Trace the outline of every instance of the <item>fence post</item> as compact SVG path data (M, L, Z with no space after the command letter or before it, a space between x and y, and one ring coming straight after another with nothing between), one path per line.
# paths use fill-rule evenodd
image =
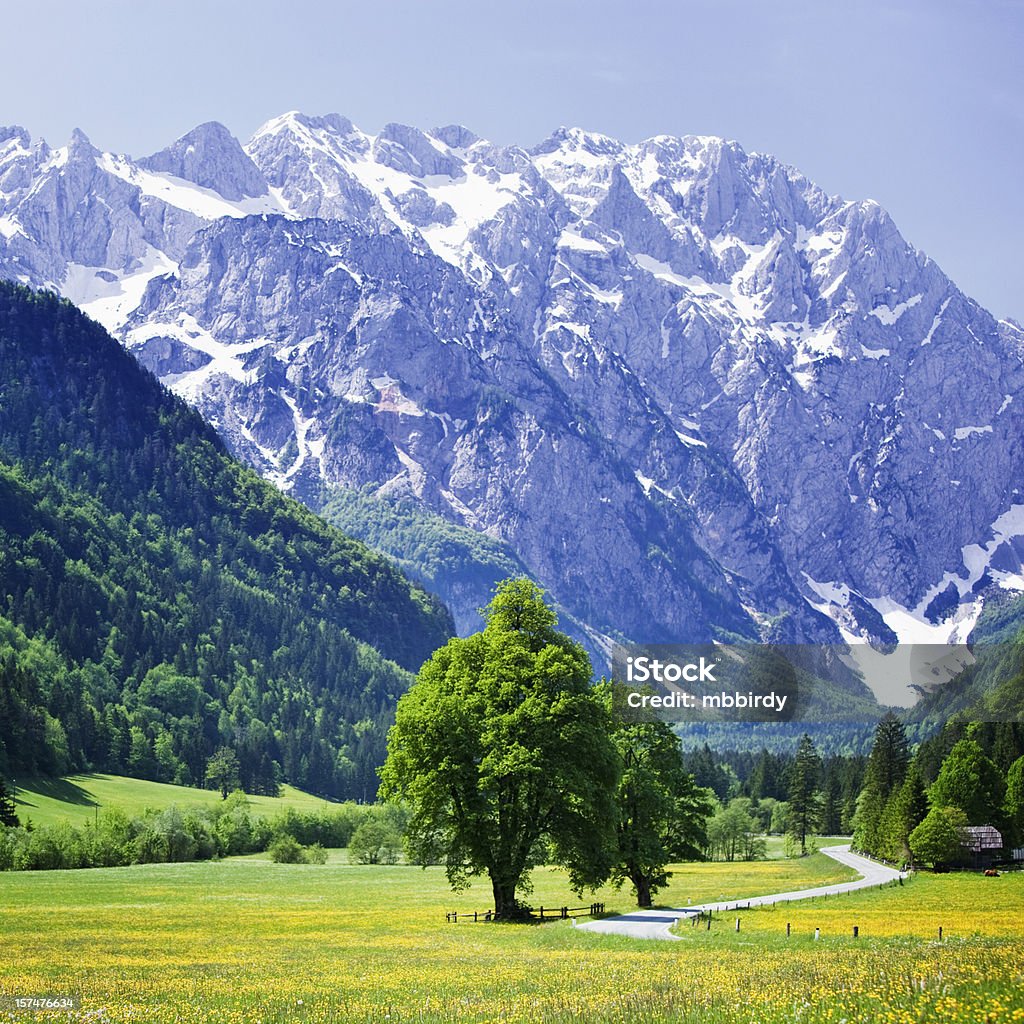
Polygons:
M478 912L474 912L473 918L475 924L478 920Z
M853 937L858 939L859 935L859 926L855 925L853 927Z
M791 934L791 923L787 921L786 928L786 932L787 938L789 938Z
M453 923L457 923L458 919L458 914L457 912L453 912L452 917Z
M566 919L568 916L568 908L563 906L561 909L561 915L562 919Z
M544 919L544 908L542 905L539 909L539 915L541 920L543 921Z
M735 923L735 930L738 934L740 931L740 919L741 918L737 917Z
M711 911L708 912L706 930L711 931L711 926L712 916Z
M943 930L942 926L939 926L938 931L938 940L941 942L943 939Z

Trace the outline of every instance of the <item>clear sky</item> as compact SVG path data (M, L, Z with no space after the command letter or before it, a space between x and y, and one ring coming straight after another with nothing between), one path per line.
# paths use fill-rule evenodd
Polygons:
M157 150L203 120L220 120L244 141L264 120L294 108L313 114L339 111L370 132L393 120L427 128L456 121L497 142L533 145L560 125L579 126L633 142L653 134L717 133L795 165L829 192L877 200L890 211L908 241L929 253L958 284L998 315L1024 319L1024 0L759 0L523 0L371 0L367 2L232 0L36 0L3 10L0 44L0 123L19 123L56 145L80 126L98 147L139 156Z

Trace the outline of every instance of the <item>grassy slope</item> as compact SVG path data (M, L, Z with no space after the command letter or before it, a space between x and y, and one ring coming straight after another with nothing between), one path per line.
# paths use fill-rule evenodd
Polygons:
M441 868L350 866L336 853L325 867L275 865L262 858L240 858L214 863L39 873L13 873L0 877L4 936L19 956L0 959L0 993L78 993L85 1011L107 1008L104 1020L142 1022L373 1022L565 1024L687 1022L706 1024L866 1021L1012 1021L1012 1008L1024 1004L1018 978L1024 957L1024 874L995 880L952 876L919 879L906 887L836 898L826 909L872 905L895 937L879 937L861 913L862 939L826 938L814 944L805 933L817 908L786 907L785 914L803 929L788 942L778 936L782 910L747 913L739 936L730 919L716 920L712 932L692 928L677 944L590 935L560 922L541 927L445 924L444 910L483 907L490 901L486 883L456 897L448 891ZM666 899L735 896L783 884L793 865L771 862L752 865L683 866ZM537 871L533 904L575 903L561 871ZM947 919L946 943L929 942L932 905ZM607 890L599 895L612 911L629 909L628 895ZM752 923L758 916L768 924L762 932Z
M82 774L60 779L39 779L19 780L17 784L17 812L22 822L29 820L38 825L54 823L65 820L77 825L92 819L98 809L118 807L132 817L148 809L160 810L173 804L180 806L215 805L221 800L219 792L104 774ZM281 797L253 796L248 797L254 812L270 816L291 806L299 810L315 810L325 805L325 801L285 784Z

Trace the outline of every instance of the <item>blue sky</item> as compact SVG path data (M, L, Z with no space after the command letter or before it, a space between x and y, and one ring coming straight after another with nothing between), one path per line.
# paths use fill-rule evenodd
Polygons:
M36 0L5 11L0 82L0 123L19 123L57 145L79 126L102 148L139 155L157 150L201 121L220 120L244 141L260 123L289 109L344 113L368 131L394 120L424 127L458 122L497 142L532 145L561 125L579 126L632 141L659 133L723 135L797 166L827 190L852 198L874 198L889 210L907 238L935 258L952 278L997 315L1024 318L1024 187L1024 0L916 0L833 4L795 0L754 3L747 0L635 0L631 5L594 0L492 3L487 0L380 0L374 3L187 0L156 4L145 0Z

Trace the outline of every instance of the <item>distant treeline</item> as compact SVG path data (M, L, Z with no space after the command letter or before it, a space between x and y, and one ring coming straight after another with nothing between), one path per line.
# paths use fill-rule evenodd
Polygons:
M764 857L763 833L781 833L792 837L797 815L809 834L853 836L857 850L894 862L957 863L962 828L989 824L1001 833L1006 851L1024 844L1024 723L1012 721L978 722L956 717L916 747L909 739L910 729L891 712L875 728L868 754L818 756L808 735L805 739L813 754L801 768L800 751L715 751L706 743L685 753L685 765L698 785L712 790L720 805L708 824L708 856L713 859L742 860Z
M889 715L879 724L854 819L854 846L863 852L894 862L929 862L935 864L955 864L965 858L960 843L968 826L993 826L1003 839L1003 853L1024 844L1024 724L1017 722L970 722L957 718L914 750L908 742L906 727L894 716Z
M759 831L781 833L787 830L785 805L789 801L798 748L783 752L763 748L759 751L714 751L706 744L686 752L683 761L698 785L711 789L723 807L738 799L744 801L743 807ZM830 835L851 834L858 796L862 786L867 758L864 754L833 755L821 758L815 786L822 799L818 833Z
M318 847L349 847L355 836L364 840L356 845L363 851L366 837L381 835L398 847L407 816L401 807L345 803L335 809L307 812L289 809L272 818L253 814L243 793L236 792L214 807L172 807L131 817L119 809L102 810L94 821L76 827L67 822L40 826L0 827L0 870L49 870L197 861L271 850L272 854ZM367 860L371 857L362 851L356 859Z

